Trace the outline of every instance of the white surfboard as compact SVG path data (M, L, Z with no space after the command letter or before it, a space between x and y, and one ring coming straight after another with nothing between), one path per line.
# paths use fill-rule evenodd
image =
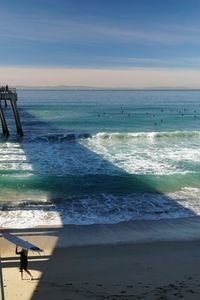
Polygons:
M10 234L11 233L2 233L2 235L5 239L14 244L21 247L22 248L27 250L31 250L37 252L43 252L43 250L36 246L20 238Z

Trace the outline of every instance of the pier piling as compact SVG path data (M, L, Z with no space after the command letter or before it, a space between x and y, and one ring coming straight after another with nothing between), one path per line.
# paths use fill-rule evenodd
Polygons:
M0 104L0 116L2 128L3 135L5 136L9 136L9 132L6 121L3 109L1 103Z
M9 136L9 132L7 124L6 119L2 105L2 101L4 101L6 105L5 104L5 108L7 105L7 101L10 101L15 122L17 133L18 135L23 136L23 132L20 120L20 118L17 106L17 96L16 89L9 89L7 85L6 87L1 87L0 90L0 119L2 127L2 132L4 136Z
M18 134L21 136L23 136L23 132L22 129L19 115L16 103L16 101L11 101L11 105L12 107L13 113L15 120L16 127L17 131L17 135Z

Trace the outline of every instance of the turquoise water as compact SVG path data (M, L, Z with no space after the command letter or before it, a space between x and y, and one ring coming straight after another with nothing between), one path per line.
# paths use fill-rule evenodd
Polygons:
M47 90L18 90L18 104L24 134L24 138L17 138L11 114L10 107L4 108L9 121L10 137L6 140L1 137L0 148L0 226L20 227L55 224L78 224L111 223L140 219L155 219L187 217L198 215L200 211L199 197L200 187L200 91L85 91Z

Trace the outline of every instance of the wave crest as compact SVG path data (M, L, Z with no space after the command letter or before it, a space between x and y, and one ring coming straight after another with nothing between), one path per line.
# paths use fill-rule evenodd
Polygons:
M118 133L120 132L113 133L108 133L104 132L96 134L95 137L95 138L102 139L114 139L118 140L125 139L138 139L143 138L143 139L162 138L166 138L185 137L196 137L200 136L200 131L173 131L169 132L145 132L125 133Z
M104 140L116 140L143 139L155 139L160 138L158 139L167 138L183 138L200 137L200 131L172 131L166 132L168 131L164 132L130 132L126 133L122 132L101 132L94 134L89 133L85 132L86 133L65 133L67 134L59 133L51 133L34 137L32 140L38 142L58 142L73 141L83 139L88 139L88 138Z

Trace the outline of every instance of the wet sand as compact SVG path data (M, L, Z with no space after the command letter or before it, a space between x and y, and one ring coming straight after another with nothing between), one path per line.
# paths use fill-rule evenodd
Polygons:
M116 233L115 238L119 240L111 243L101 243L92 238L91 227L97 235L97 240L107 232L107 237L120 229L114 225L97 226L71 226L61 228L40 228L15 230L11 233L33 242L45 250L42 256L29 252L29 268L34 277L33 281L29 280L28 274L22 282L18 271L19 259L14 253L15 247L1 237L1 254L5 300L28 299L38 300L45 299L73 300L86 299L124 299L189 299L200 299L200 239L197 235L194 241L186 235L185 239L171 239L168 233L168 241L163 234L163 240L150 236L143 240L134 242L134 234L130 243L126 243L120 240ZM199 219L196 219L196 227L191 219L191 228L185 219L188 228L187 232L197 232ZM173 232L174 222L167 221L166 231ZM135 223L130 226L133 234L133 226L137 227ZM125 230L122 223L120 234ZM124 224L127 230L128 224ZM145 231L143 237L147 237Z

